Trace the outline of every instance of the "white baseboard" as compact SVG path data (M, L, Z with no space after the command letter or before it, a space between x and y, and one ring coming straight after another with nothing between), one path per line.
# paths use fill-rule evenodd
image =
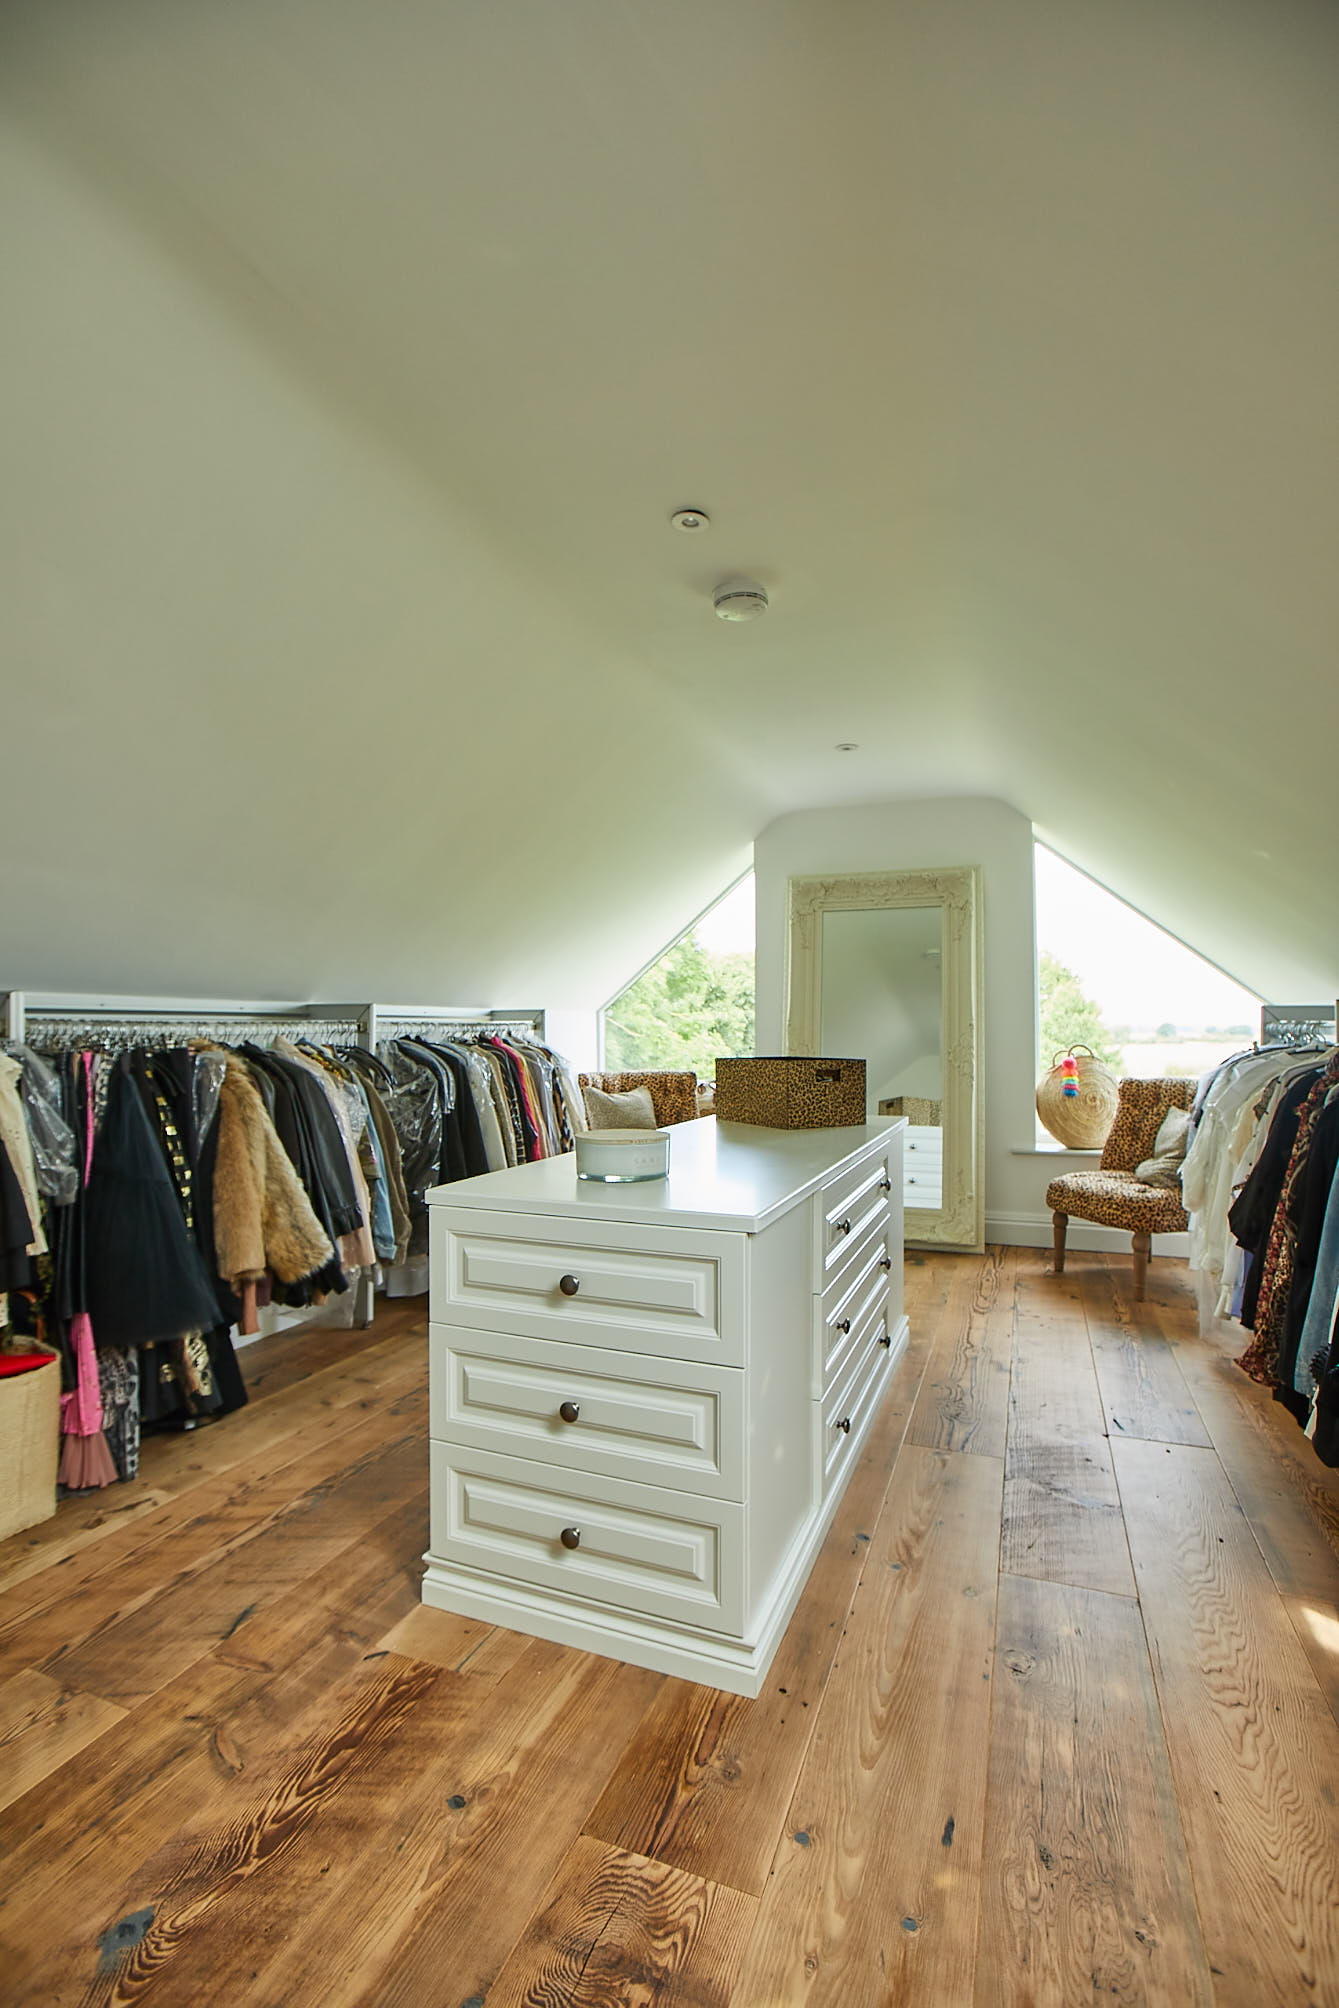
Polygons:
M1053 1244L1053 1221L1050 1213L988 1212L985 1221L986 1241L991 1244L1050 1249ZM1131 1253L1131 1237L1128 1232L1071 1218L1066 1239L1066 1248L1086 1251ZM1188 1236L1184 1233L1154 1235L1151 1251L1154 1257L1189 1258Z

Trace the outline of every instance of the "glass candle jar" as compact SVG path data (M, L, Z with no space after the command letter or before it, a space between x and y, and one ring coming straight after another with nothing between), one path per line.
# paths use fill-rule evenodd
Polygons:
M575 1142L577 1176L584 1180L612 1183L633 1182L663 1178L668 1175L670 1139L667 1131L656 1129L610 1129L588 1130L577 1135Z

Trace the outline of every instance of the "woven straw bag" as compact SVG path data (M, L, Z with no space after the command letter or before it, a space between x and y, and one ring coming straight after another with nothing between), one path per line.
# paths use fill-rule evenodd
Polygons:
M6 1537L41 1522L55 1513L60 1434L60 1371L53 1351L50 1363L30 1371L0 1378L0 1507L0 1537ZM25 1339L23 1351L51 1351Z
M1067 1054L1056 1054L1052 1067L1037 1086L1036 1105L1040 1120L1049 1133L1068 1149L1102 1148L1113 1124L1118 1101L1117 1077L1085 1045L1071 1047ZM1072 1059L1077 1064L1077 1095L1065 1095L1063 1060Z

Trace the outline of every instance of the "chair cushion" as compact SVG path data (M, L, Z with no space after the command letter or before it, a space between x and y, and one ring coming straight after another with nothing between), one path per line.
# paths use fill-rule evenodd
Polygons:
M619 1092L606 1092L591 1085L583 1090L588 1125L592 1130L613 1129L640 1129L651 1130L657 1127L651 1092L645 1085Z
M1189 1223L1177 1192L1144 1185L1132 1173L1100 1170L1090 1173L1067 1174L1051 1181L1046 1191L1046 1205L1053 1211L1132 1232L1183 1232Z
M645 1087L650 1093L657 1127L663 1127L695 1119L699 1113L696 1104L696 1075L691 1071L646 1071L636 1072L580 1074L578 1080L582 1090L593 1087L605 1093L623 1093L632 1088Z
M1138 1164L1154 1155L1156 1139L1169 1108L1187 1109L1191 1106L1197 1083L1192 1079L1168 1078L1146 1080L1127 1078L1119 1082L1117 1113L1103 1151L1100 1167L1102 1171L1133 1172Z
M1184 1158L1190 1138L1190 1109L1174 1106L1169 1108L1157 1133L1152 1156L1157 1157L1170 1156L1179 1161Z

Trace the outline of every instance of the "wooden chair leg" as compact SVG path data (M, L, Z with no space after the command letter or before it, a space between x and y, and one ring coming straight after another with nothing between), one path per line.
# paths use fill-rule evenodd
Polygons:
M1133 1252L1133 1297L1137 1302L1145 1299L1147 1267L1151 1248L1151 1235L1147 1232L1137 1233L1132 1236Z
M1058 1275L1064 1273L1065 1250L1068 1216L1060 1211L1053 1211L1054 1250L1053 1273Z

